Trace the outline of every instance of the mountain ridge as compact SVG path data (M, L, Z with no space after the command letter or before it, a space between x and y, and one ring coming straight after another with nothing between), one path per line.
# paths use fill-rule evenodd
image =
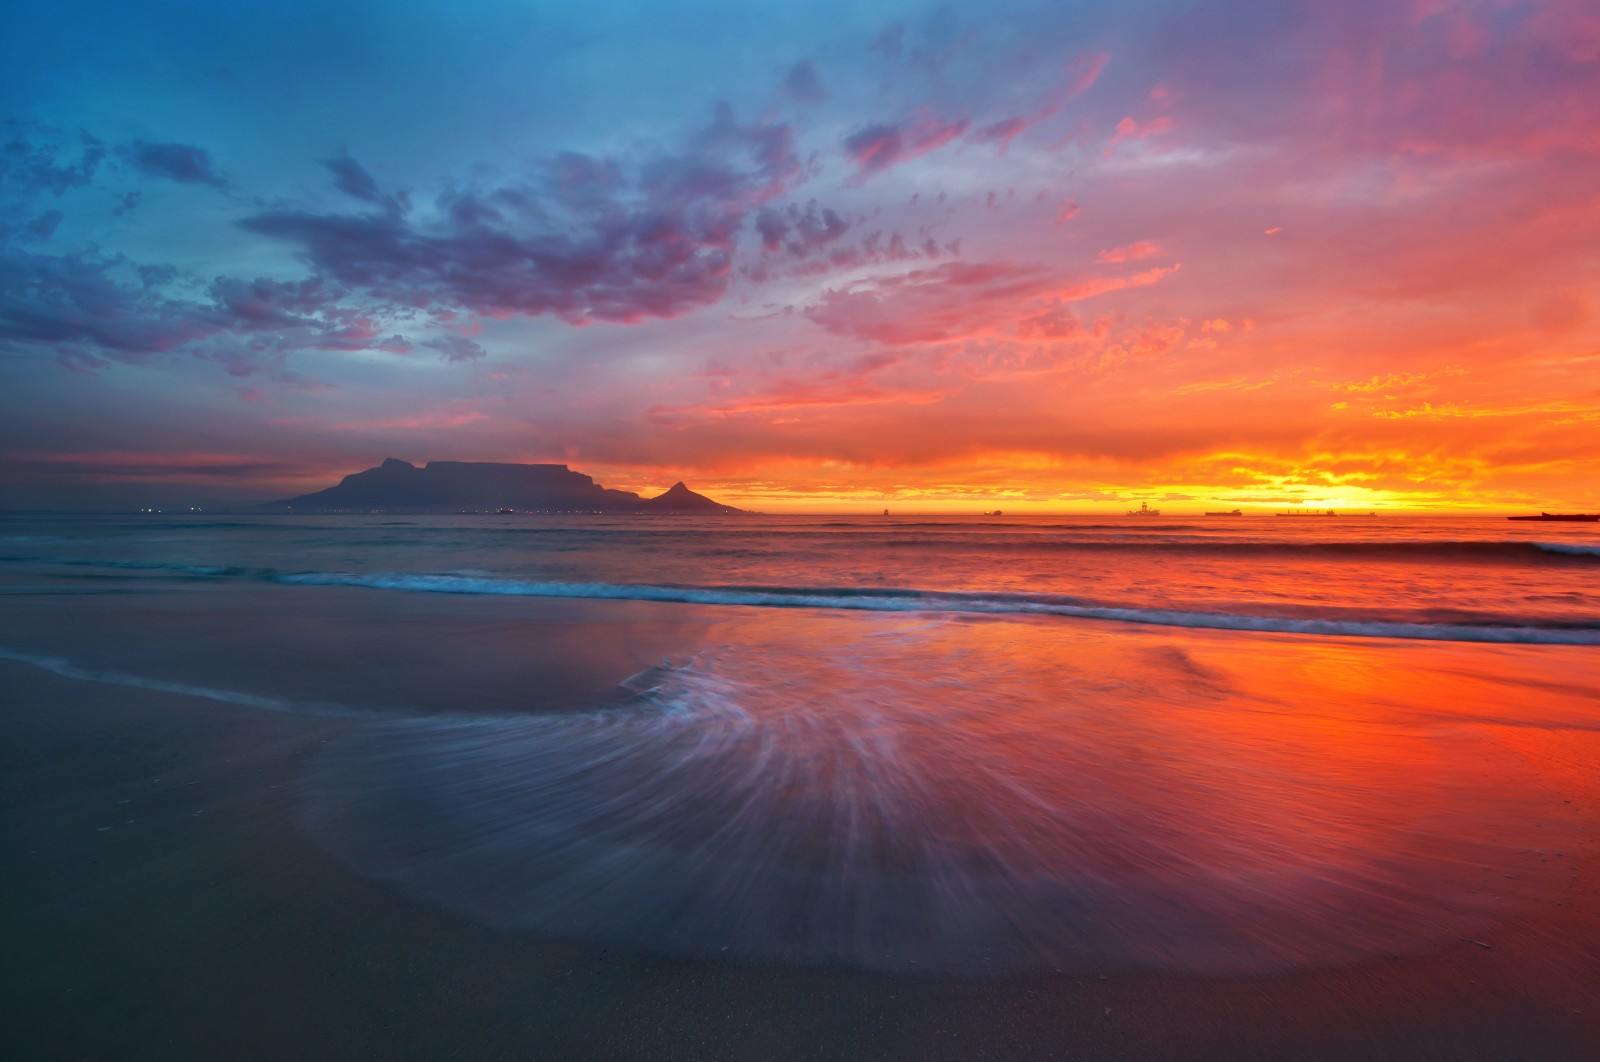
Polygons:
M382 511L419 513L510 510L533 512L676 513L688 514L737 513L741 511L690 490L681 480L657 497L644 498L633 492L609 489L564 464L530 464L493 462L432 461L420 466L390 456L376 466L344 476L335 486L262 506L275 511L320 511L329 512Z

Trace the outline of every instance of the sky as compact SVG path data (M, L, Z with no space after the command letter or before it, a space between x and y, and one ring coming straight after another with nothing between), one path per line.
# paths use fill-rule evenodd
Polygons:
M612 487L655 493L679 479L725 502L765 510L1118 511L1142 500L1168 508L1475 510L1600 507L1600 10L1588 0L1298 0L928 3L615 2L8 3L0 58L0 508L237 504L311 491L385 458L564 462Z

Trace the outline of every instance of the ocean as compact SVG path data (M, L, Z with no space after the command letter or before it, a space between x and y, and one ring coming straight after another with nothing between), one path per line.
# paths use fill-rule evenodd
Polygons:
M1594 847L1593 767L1600 744L1600 529L1480 518L768 516L763 517L15 515L0 520L0 667L113 698L159 695L160 713L209 725L272 716L276 733L316 735L283 780L298 837L350 878L469 926L621 954L763 969L841 970L895 979L1093 976L1135 971L1204 978L1279 976L1486 946L1508 927L1565 901L1579 856ZM189 753L177 744L151 787L165 792ZM84 821L115 836L141 828L109 813Z
M207 582L360 587L393 592L654 601L745 607L797 607L933 614L1038 615L1198 628L1514 643L1600 644L1600 529L1586 524L1524 523L1495 518L1343 517L1002 518L746 516L741 518L525 516L11 517L0 528L0 564L11 578L142 580L171 589Z

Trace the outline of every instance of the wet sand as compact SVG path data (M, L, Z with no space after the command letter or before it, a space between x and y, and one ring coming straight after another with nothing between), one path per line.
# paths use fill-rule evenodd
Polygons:
M60 677L23 663L0 660L0 766L7 861L3 972L10 1056L20 1058L564 1058L1587 1059L1600 1056L1600 833L1590 827L1564 852L1542 902L1503 913L1471 940L1444 942L1419 955L1248 976L1199 976L1128 967L1095 973L931 977L670 954L494 929L355 873L316 843L304 823L307 771L324 751L366 724L362 720L257 710L210 699ZM32 649L151 674L178 638L211 663L182 677L296 697L329 689L329 675L305 668L304 640L246 665L217 617L243 619L233 606L140 600L99 607L97 632L74 629L70 602L9 598L0 628ZM479 620L551 625L514 665L454 656L441 687L357 672L338 692L450 710L448 687L476 673L481 703L526 702L527 675L543 675L552 707L582 701L708 618L682 605L639 610L628 645L596 647L580 662L554 631L583 627L571 609L472 603ZM1578 823L1600 824L1600 733L1576 729L1531 731L1521 750ZM371 650L406 656L405 617L371 620L361 635ZM343 609L370 612L374 598L330 590L306 624L347 622ZM247 612L269 630L281 603L255 596ZM457 602L440 601L417 635L431 640Z

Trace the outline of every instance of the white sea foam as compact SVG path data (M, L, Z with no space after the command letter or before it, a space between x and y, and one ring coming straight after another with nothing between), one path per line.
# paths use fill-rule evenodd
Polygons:
M254 693L165 680L125 672L84 667L63 658L26 652L0 647L0 659L29 665L63 678L148 690L236 705L260 710L304 714L347 716L363 716L372 714L363 710L330 703L297 701Z
M1547 552L1572 556L1591 556L1600 557L1600 544L1569 543L1555 542L1539 542L1533 544L1539 549Z

